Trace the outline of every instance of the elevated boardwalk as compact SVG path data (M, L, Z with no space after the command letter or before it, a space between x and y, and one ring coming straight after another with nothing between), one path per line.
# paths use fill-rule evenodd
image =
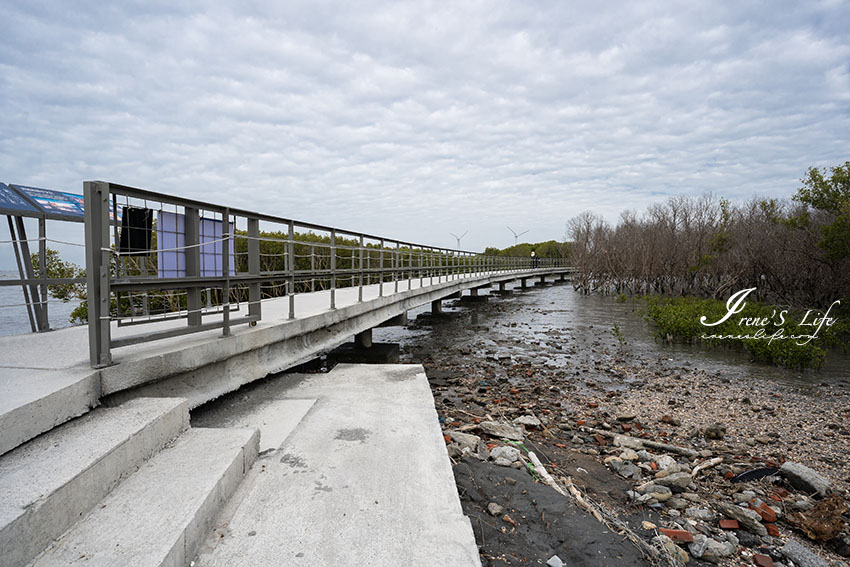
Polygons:
M90 369L87 327L75 327L47 333L0 337L0 454L96 406L107 395L114 403L137 396L176 397L187 399L191 409L253 381L286 369L346 342L354 336L419 306L457 295L464 291L507 282L562 277L570 271L567 267L531 271L478 274L398 281L398 293L393 282L363 286L363 300L359 302L358 287L336 289L336 309L329 309L329 290L294 295L296 319L289 319L289 297L263 301L263 320L253 328L246 325L233 327L231 336L223 337L219 329L123 347L114 351L114 365L100 369ZM145 324L145 329L152 332L181 326L181 320ZM139 326L119 327L113 323L112 332L115 338L138 333Z

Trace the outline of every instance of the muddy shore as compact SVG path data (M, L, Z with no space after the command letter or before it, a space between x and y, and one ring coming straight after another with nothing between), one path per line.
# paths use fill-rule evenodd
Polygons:
M646 565L688 560L692 564L749 565L847 565L850 469L850 380L764 381L717 372L666 353L635 349L612 333L610 322L564 326L558 297L571 289L562 286L530 290L526 298L494 296L488 301L457 305L440 317L423 313L400 334L402 361L424 364L447 441L464 510L471 518L484 565ZM533 452L559 488L570 482L588 506L578 506L573 495L563 496L541 482L541 471L529 463ZM821 493L796 479L783 463L799 463L828 484ZM487 431L488 421L513 429ZM739 481L742 472L761 478ZM590 514L595 511L606 523Z

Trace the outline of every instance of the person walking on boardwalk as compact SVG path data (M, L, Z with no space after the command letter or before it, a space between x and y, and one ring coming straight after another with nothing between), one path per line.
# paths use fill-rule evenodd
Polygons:
M531 260L532 268L535 269L539 267L539 258L534 250L532 250L531 253Z

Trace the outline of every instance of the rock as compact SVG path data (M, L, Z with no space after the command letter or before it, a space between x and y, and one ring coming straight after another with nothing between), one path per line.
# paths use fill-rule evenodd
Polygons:
M536 417L531 415L525 415L515 418L513 421L513 423L529 427L538 428L542 425L540 420Z
M637 450L635 451L644 449L644 446L641 440L631 437L623 435L615 435L613 443L615 446L627 448Z
M742 528L760 536L767 536L767 530L760 521L760 517L755 511L743 508L739 506L722 502L718 502L715 507L725 516L732 519L737 520Z
M656 478L655 484L669 487L674 492L682 492L691 484L692 479L689 473L674 473L662 478Z
M812 469L802 464L786 461L781 467L779 472L788 480L790 484L799 490L809 493L816 493L825 496L829 494L831 489L829 481L824 477Z
M756 498L756 494L751 491L745 491L733 494L733 500L738 504L752 501Z
M670 538L664 535L660 535L655 537L651 540L654 545L668 554L673 557L675 564L683 565L688 563L690 558L687 552L674 543Z
M490 514L497 517L503 514L504 510L502 506L494 502L492 502L487 505L487 509Z
M647 521L643 521L642 524L642 529L647 530L653 530L657 528L657 525L651 522Z
M708 509L691 507L692 508L687 508L684 512L684 516L688 518L700 520L706 522L712 522L715 516L714 512Z
M490 452L490 457L495 463L497 465L510 467L514 462L519 460L520 456L520 451L513 447L499 446L493 448Z
M627 414L623 414L616 417L617 421L622 422L629 422L633 421L636 417L636 415L634 414L629 413Z
M706 439L713 440L719 440L724 438L726 431L725 426L716 423L707 427L704 431L704 435Z
M548 567L563 567L564 565L563 561L556 555L555 555L551 557L550 557L546 564L547 566Z
M639 458L638 453L631 449L625 449L619 456L619 458L625 461L637 461Z
M757 442L761 444L766 444L764 445L771 443L772 439L770 437L764 436L757 436L753 439Z
M750 532L743 530L737 532L739 543L743 546L751 549L755 549L760 547L763 543L760 537Z
M639 468L633 464L619 460L614 460L609 463L610 468L618 474L626 478L641 479L641 472Z
M834 551L839 555L845 557L850 557L850 535L844 535L836 538L830 543Z
M794 562L797 567L829 567L828 563L808 550L800 544L793 540L790 540L779 550L784 556Z
M662 455L654 459L660 470L667 470L676 465L676 460L672 457L668 455Z
M736 550L734 546L727 542L720 542L701 534L693 535L693 542L687 547L692 555L696 558L713 563L717 563L721 557L728 557L734 554Z
M641 462L647 463L650 462L654 460L654 458L652 454L645 450L637 451L638 459Z
M481 439L478 436L457 431L449 431L449 437L462 449L468 448L469 452L476 453L478 449L478 445Z
M664 486L651 483L642 486L638 489L640 493L647 494L665 494L671 497L672 493L671 488Z
M486 434L492 437L508 439L518 441L522 441L524 438L522 427L513 426L509 424L491 421L484 421L479 424L480 429Z
M670 511L674 511L683 510L688 507L688 501L681 498L670 498L666 503L667 507L671 509Z

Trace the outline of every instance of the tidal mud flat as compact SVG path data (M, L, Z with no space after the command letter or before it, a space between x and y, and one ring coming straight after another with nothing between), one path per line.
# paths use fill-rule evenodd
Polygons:
M404 331L382 330L376 340L400 341L403 362L423 363L432 388L465 512L471 518L484 565L674 565L680 563L734 565L847 565L850 543L847 502L850 493L850 370L835 365L821 373L801 373L751 366L740 355L721 356L648 342L639 316L623 317L622 307L607 309L603 300L578 295L566 284L493 297L487 302L457 303L440 316L421 313Z

